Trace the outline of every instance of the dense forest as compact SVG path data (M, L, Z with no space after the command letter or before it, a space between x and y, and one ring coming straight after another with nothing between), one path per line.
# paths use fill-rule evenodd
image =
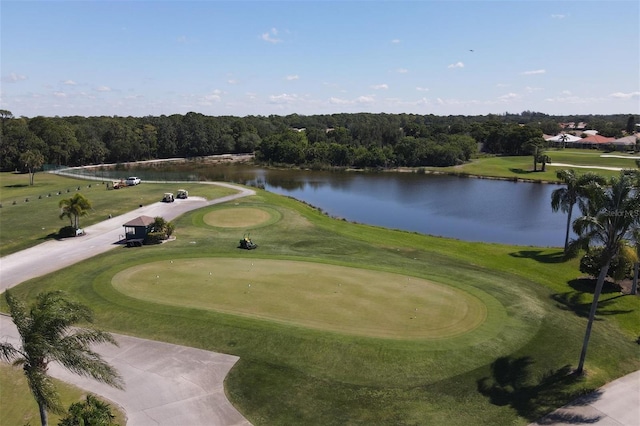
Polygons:
M491 154L526 155L545 143L542 134L555 135L561 130L559 122L586 122L588 129L596 129L604 136L619 136L635 130L635 117L627 115L592 115L563 117L528 111L517 114L474 116L442 116L407 114L359 113L303 116L295 114L284 116L208 116L192 112L182 115L135 117L14 117L10 111L2 110L0 114L0 169L4 171L38 169L45 164L70 166L180 157L191 158L218 154L255 152L257 160L265 163L313 166L388 167L446 166L463 163L481 150Z

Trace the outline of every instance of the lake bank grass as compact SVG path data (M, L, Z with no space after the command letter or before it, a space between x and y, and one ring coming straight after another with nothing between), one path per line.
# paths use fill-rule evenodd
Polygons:
M554 163L570 164L583 167L575 168L580 173L593 172L607 177L616 175L620 172L600 169L597 167L615 167L636 169L634 155L625 153L607 153L597 150L565 149L549 149L546 153L551 158L551 162L547 164L546 171L533 172L532 156L491 156L478 158L459 166L445 167L424 167L425 171L433 173L444 173L465 176L473 176L514 180L549 182L557 182L556 170L572 168L565 166L555 166ZM609 156L621 156L626 158L618 158ZM542 166L538 163L538 169Z
M602 384L640 368L635 340L640 333L637 317L640 298L611 293L604 294L587 359L587 376L577 381L563 373L577 362L586 320L580 305L589 302L590 291L570 286L579 274L577 260L563 261L561 250L465 242L373 227L330 218L318 210L289 198L258 190L258 195L234 201L237 208L277 210L278 221L248 229L213 227L205 222L206 215L231 205L212 206L186 214L176 220L175 242L133 250L118 249L14 288L15 295L31 298L44 289L64 289L94 309L97 326L111 331L232 354L242 357L224 383L230 399L253 424L451 424L527 424L545 413ZM423 279L479 296L491 315L504 314L499 326L466 334L465 338L415 339L402 340L360 336L190 306L175 306L131 297L116 289L111 281L119 272L151 263L198 259L200 263L222 258L273 261L274 267L288 260L380 271ZM497 362L512 365L531 395L509 392L497 404L488 385L495 382L490 365ZM260 247L251 251L237 249L238 241L246 231ZM271 296L286 305L290 289ZM352 294L340 302L355 307L360 298Z

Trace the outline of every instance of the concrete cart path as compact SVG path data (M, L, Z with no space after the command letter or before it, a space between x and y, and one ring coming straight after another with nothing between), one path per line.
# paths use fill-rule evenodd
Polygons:
M50 371L52 376L108 398L127 412L128 424L138 426L174 425L205 426L226 426L250 424L228 401L224 392L223 380L238 358L203 350L114 334L121 347L106 345L95 348L124 377L126 389L121 391L95 381L72 374L57 365L52 365ZM237 190L236 194L208 201L203 198L193 197L171 203L155 203L85 228L86 235L59 241L49 241L34 247L0 258L0 292L32 278L38 277L89 258L119 246L124 231L123 224L141 215L161 216L168 220L172 220L182 214L195 209L256 194L253 190L225 183L211 183ZM19 345L19 335L10 317L0 316L0 340Z
M199 197L193 197L177 200L173 203L166 203L158 202L132 211L85 228L85 235L78 237L61 240L51 240L33 247L0 258L0 292L27 280L50 273L120 246L118 242L123 239L124 231L123 224L139 216L144 215L152 217L161 216L169 221L189 211L210 205L227 202L245 196L255 195L255 191L239 186L223 183L209 183L238 190L238 193L208 201Z
M553 426L588 425L611 426L640 426L640 370L630 374L607 384L592 394L583 397L553 412L529 426L555 425Z
M101 345L94 348L122 375L126 386L124 390L119 390L91 379L73 374L56 363L50 365L49 371L51 376L104 397L123 408L127 416L127 424L137 426L184 426L226 426L250 424L226 398L223 385L224 379L239 357L127 336L113 334L119 346ZM0 341L20 346L19 334L10 317L0 314Z

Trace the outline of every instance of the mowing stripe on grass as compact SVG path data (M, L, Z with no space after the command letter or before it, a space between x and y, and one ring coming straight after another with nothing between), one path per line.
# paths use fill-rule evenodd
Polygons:
M151 262L123 270L113 277L112 284L119 291L131 297L163 304L211 310L341 333L383 338L409 338L438 339L461 335L477 328L487 319L487 308L481 300L468 292L422 279L392 273L318 263L280 260L224 258L182 259L174 261Z

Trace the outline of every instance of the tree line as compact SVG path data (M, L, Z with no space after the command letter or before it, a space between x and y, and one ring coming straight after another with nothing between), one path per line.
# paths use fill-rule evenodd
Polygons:
M539 143L543 134L557 134L560 130L559 123L570 120L587 122L605 136L621 136L624 130L635 124L635 117L627 115L556 117L528 111L518 114L475 116L437 116L433 115L353 113L349 114L266 116L208 116L193 112L181 115L134 117L103 116L99 117L14 117L10 111L0 109L0 171L18 170L28 172L39 169L44 164L72 166L180 157L189 158L220 154L255 152L262 162L303 165L370 167L433 166L448 166L467 161L481 149L492 154L529 155Z

